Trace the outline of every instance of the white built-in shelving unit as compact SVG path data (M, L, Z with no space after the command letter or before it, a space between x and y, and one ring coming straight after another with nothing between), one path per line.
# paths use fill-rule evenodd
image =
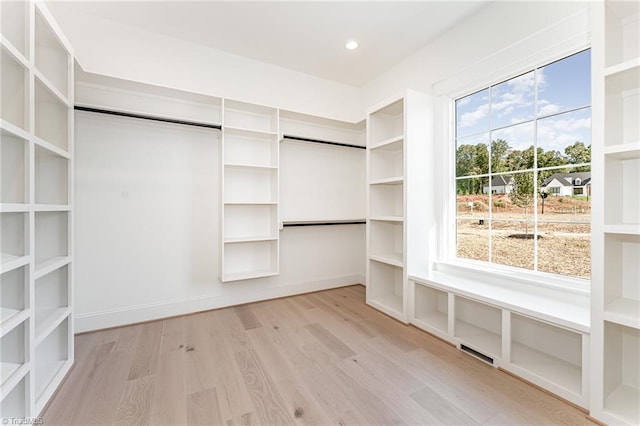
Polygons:
M221 150L221 201L220 228L221 232L220 247L220 281L225 282L271 276L279 274L279 142L278 109L225 99L223 99L223 126Z
M0 155L1 184L0 191L0 328L1 350L0 419L36 417L61 382L73 363L72 282L72 242L73 100L73 56L69 45L42 2L12 1L0 3L1 30Z
M640 42L640 4L636 1L606 1L593 6L593 142L593 175L599 182L600 195L594 191L592 306L592 372L591 413L594 418L610 424L640 424L640 261L640 158Z
M408 260L407 253L412 239L422 239L422 243L426 243L425 226L430 214L426 196L428 191L426 183L431 159L429 154L431 145L430 122L431 101L429 97L414 91L408 91L403 95L370 109L367 115L367 196L368 213L367 218L367 303L400 321L407 322L409 317L408 270ZM426 193L409 200L408 188L412 183L423 188ZM412 209L422 211L423 217L409 223ZM425 258L416 263L425 264ZM411 164L406 160L412 156Z

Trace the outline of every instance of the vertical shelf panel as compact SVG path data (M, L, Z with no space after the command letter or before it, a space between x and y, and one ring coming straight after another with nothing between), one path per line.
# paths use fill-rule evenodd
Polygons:
M606 322L604 328L604 407L605 411L624 422L631 424L640 424L640 381L640 364L638 360L640 356L640 330Z
M440 290L429 287L416 283L415 286L415 319L431 328L439 331L444 334L448 334L448 293Z
M36 77L35 84L35 132L36 136L67 152L69 151L69 133L68 124L69 108L53 93L41 82Z
M69 160L37 146L35 148L35 202L38 204L48 204L67 205L69 200L68 194L69 184L68 180L69 176Z
M511 314L511 363L549 382L557 385L577 395L582 395L582 335L545 323L516 314Z
M25 309L27 297L27 290L29 283L28 271L27 266L23 266L4 273L0 275L0 325L5 324Z
M68 226L69 224L67 212L35 212L35 261L36 269L44 268L52 264L69 255Z
M68 347L69 331L69 320L68 318L63 321L36 347L35 354L35 392L37 401L44 394L48 387L55 384L54 380L69 359Z
M5 267L10 263L27 254L28 222L28 213L0 213L0 264Z
M66 97L68 97L69 87L68 88L69 59L69 55L47 22L41 16L36 8L35 25L35 64L37 69Z
M28 199L29 179L28 181L29 171L28 141L14 136L4 130L0 130L0 203L28 203Z
M28 70L3 47L1 47L0 70L1 91L2 95L0 101L0 118L26 131L29 131L28 108ZM2 20L4 23L4 16Z
M502 313L500 309L481 303L470 300L456 295L455 300L455 327L454 336L478 351L502 358Z

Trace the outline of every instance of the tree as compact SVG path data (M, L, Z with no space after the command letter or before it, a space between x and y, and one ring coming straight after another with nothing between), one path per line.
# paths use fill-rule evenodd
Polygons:
M512 176L513 188L509 195L512 203L519 207L523 208L525 216L527 215L529 208L533 206L534 198L534 190L533 173L517 173ZM528 235L528 222L525 220L525 235Z
M506 141L502 139L496 139L491 142L491 172L494 173L506 171L506 157L510 149L510 147Z
M591 144L586 148L583 142L578 141L571 145L566 147L565 152L569 164L577 164L590 163L591 159ZM590 166L581 166L574 169L576 171L590 171Z

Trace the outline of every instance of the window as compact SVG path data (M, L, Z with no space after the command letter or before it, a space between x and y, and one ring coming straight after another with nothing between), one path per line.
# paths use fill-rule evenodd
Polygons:
M586 50L455 100L456 257L566 276L590 278L590 192L582 189L591 179L591 162L590 50Z

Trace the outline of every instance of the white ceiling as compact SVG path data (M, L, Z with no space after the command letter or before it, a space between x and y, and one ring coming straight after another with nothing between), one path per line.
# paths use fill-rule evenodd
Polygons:
M48 4L53 13L64 12L64 8L70 8L152 32L203 45L342 83L360 87L428 43L440 34L486 4L486 0L475 1L345 2L328 1L322 2L218 1L55 1ZM344 48L346 40L356 39L361 47L350 52Z

